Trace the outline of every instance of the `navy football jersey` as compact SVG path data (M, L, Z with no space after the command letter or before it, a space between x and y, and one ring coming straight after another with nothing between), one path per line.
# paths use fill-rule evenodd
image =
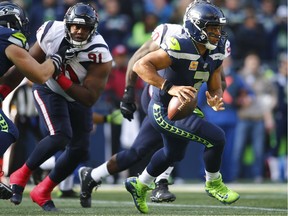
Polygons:
M10 67L14 65L7 57L5 53L5 50L9 45L14 44L27 50L28 52L29 46L26 37L20 32L19 31L8 28L1 26L0 27L0 77L1 77L7 72Z
M172 63L169 68L164 69L158 72L161 76L171 82L175 85L189 85L195 87L197 90L201 88L202 83L207 81L212 73L221 65L223 60L225 57L225 46L219 46L214 50L207 50L205 55L203 56L200 55L197 49L194 41L190 38L188 34L183 33L172 36L168 38L161 44L161 48L171 57ZM168 94L155 87L153 89L153 99L161 102L165 106L167 106L172 96Z

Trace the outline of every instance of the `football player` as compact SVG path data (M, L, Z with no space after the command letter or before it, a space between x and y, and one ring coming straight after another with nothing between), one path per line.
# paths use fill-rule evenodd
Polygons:
M49 79L54 74L58 73L67 48L67 46L63 47L58 51L59 47L51 52L48 59L40 64L28 53L29 46L27 42L27 37L29 33L28 29L29 21L23 9L19 5L6 1L0 2L0 39L1 43L0 52L0 60L1 64L0 71L0 104L4 100L7 95L19 84L25 76L32 81L38 83L43 83ZM0 150L0 156L1 158L10 145L16 141L18 137L18 130L12 122L4 113L0 108L0 117L1 121L0 128L0 137L1 141ZM10 188L0 182L0 199L9 199L12 194ZM13 75L15 76L8 76L10 73L9 68L14 65L21 72ZM0 174L4 174L1 170Z
M239 194L231 190L223 183L221 175L219 171L220 167L222 154L225 143L225 136L222 130L217 126L206 121L198 115L193 114L183 119L176 121L169 120L167 116L167 107L172 96L176 96L183 102L190 97L194 97L203 82L207 82L208 90L206 92L207 102L214 111L224 110L222 98L223 90L221 84L221 73L223 75L222 62L225 57L225 46L227 38L225 32L222 31L222 27L226 24L226 19L223 13L219 8L207 1L197 1L189 5L186 11L184 26L185 32L171 36L161 43L161 48L144 56L134 64L133 69L144 81L153 86L153 94L148 109L148 120L162 135L164 146L153 155L148 165L139 177L131 177L125 180L125 186L127 191L131 194L137 209L142 213L148 213L148 208L146 198L147 191L155 188L154 179L174 163L183 159L189 141L198 142L205 145L204 158L206 178L205 189L209 196L213 197L225 204L229 204L233 203L239 199Z
M88 4L78 3L69 8L64 17L64 21L48 21L43 24L37 32L37 41L30 50L31 55L41 63L63 43L68 43L72 48L74 56L67 60L61 69L61 74L50 79L44 84L37 84L33 85L33 91L36 107L39 113L40 120L45 123L47 136L42 139L38 144L23 166L10 175L10 185L12 186L13 194L11 198L11 202L17 205L21 203L23 191L29 179L32 172L59 150L65 149L57 161L55 166L46 178L35 187L30 193L31 199L46 211L57 211L51 197L51 193L54 187L73 172L80 162L86 161L88 157L90 132L93 124L92 119L92 110L91 106L97 101L105 86L112 67L112 57L108 47L102 36L97 32L98 20L98 15L94 8Z

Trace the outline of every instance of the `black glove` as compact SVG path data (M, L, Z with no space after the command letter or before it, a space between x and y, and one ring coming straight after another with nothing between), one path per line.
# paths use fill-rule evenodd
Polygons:
M124 118L128 119L130 122L133 118L133 114L136 110L136 108L137 108L134 100L135 96L134 91L134 87L128 86L127 88L126 86L124 93L123 98L120 104L120 109L122 114Z

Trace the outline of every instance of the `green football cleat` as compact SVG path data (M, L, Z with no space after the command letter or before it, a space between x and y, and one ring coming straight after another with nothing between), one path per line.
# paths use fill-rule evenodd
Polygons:
M131 194L135 205L138 210L142 213L148 213L148 207L146 201L146 199L147 191L155 188L155 184L153 183L150 187L146 185L141 183L137 177L129 177L131 178L127 178L125 182L125 187L127 191Z
M235 192L230 189L224 184L222 180L222 177L221 174L219 178L214 180L208 181L206 183L205 189L208 195L215 198L224 204L231 204L235 202L240 198L239 194Z

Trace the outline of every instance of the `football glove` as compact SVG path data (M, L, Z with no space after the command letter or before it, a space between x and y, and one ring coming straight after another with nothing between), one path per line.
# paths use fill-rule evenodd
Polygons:
M124 118L128 119L130 122L133 118L133 115L137 108L134 99L135 95L134 91L134 87L129 86L125 88L124 94L122 100L120 104L120 109L122 114Z
M50 57L52 60L55 68L54 75L52 76L57 76L59 75L61 71L61 69L62 63L64 58L65 60L65 54L68 49L70 49L70 46L69 45L65 45L65 46L60 47L60 49L54 54Z
M110 114L106 116L106 121L109 123L117 125L121 125L123 120L123 116L121 115L121 111L118 109L114 111Z
M53 61L53 62L55 69L54 76L58 76L61 70L60 69L62 65L62 63L66 63L68 60L72 59L75 55L75 48L72 48L72 45L65 39L64 38L60 45L58 50L55 54L51 56L51 58Z

